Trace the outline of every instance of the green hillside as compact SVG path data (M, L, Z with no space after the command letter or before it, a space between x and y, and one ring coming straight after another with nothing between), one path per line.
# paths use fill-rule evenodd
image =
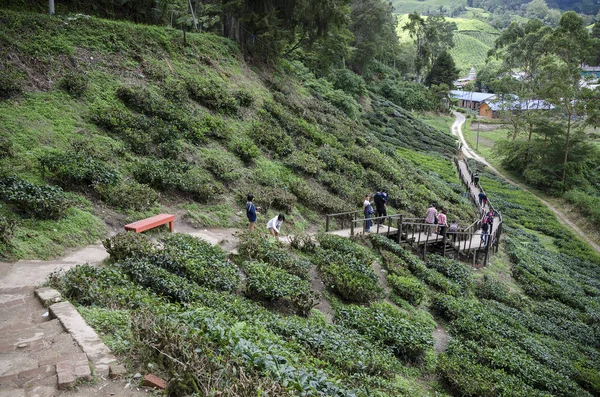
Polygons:
M500 33L498 29L496 29L487 23L477 19L461 18L446 18L448 21L456 23L458 29L454 33L454 41L455 45L450 52L460 70L462 75L466 75L472 66L478 70L484 65L487 57L487 52L492 48L493 44ZM407 14L398 16L398 25L397 32L401 41L411 41L407 32L401 28L407 21Z
M509 396L518 397L588 397L600 395L600 256L584 244L532 195L505 182L473 161L469 165L480 172L481 184L503 217L500 250L485 267L433 254L424 256L381 235L349 239L318 232L312 240L303 231L322 232L325 214L359 209L365 194L383 186L390 194L390 212L420 217L429 203L436 200L462 227L471 223L479 212L465 195L455 167L456 140L447 132L448 118L416 115L367 90L356 97L315 76L301 62L282 60L268 64L253 59L246 63L237 44L221 37L83 16L57 17L0 10L0 48L6 50L0 64L0 249L9 259L53 257L69 247L86 245L134 220L166 211L178 215L177 225L239 227L239 246L234 254L184 233L146 235L124 232L103 241L111 258L99 267L83 265L52 275L48 282L72 302L132 373L155 373L168 380L168 396L387 397ZM283 233L297 235L288 246L266 236L265 221L281 211L287 215ZM244 210L246 193L253 192L262 211L255 232L249 232ZM416 95L419 90L392 91L389 97Z
M258 205L268 211L258 220L260 224L277 211L288 211L290 233L324 225L323 214L359 209L365 194L380 186L388 189L394 210L420 216L433 199L463 220L471 220L475 212L461 195L456 176L450 185L406 160L396 148L404 147L427 152L431 159L444 159L451 168L450 154L454 151L454 138L423 123L399 107L374 95L359 101L343 91L333 89L328 81L315 78L302 64L284 61L267 73L247 67L233 42L209 34L188 34L186 47L180 31L79 17L64 19L4 11L0 15L2 26L1 45L8 50L2 89L11 99L0 102L0 127L3 137L3 153L0 165L5 176L2 213L18 222L10 245L3 246L4 254L20 258L54 255L69 246L89 243L104 234L103 220L116 230L124 223L168 210L199 226L242 226L246 220L237 213L244 208L247 193L254 192ZM34 204L44 196L62 210L53 213ZM14 190L25 182L32 195L20 198ZM31 234L48 240L43 248L32 245ZM52 218L60 218L60 228L49 227Z

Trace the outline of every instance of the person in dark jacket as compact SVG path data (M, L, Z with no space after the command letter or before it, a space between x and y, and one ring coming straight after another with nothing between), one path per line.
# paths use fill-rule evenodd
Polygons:
M246 215L249 221L250 222L249 227L250 230L254 230L256 221L257 219L257 209L254 204L253 202L254 196L253 194L248 194L247 198L246 209Z
M374 201L376 209L376 216L379 217L383 217L387 216L387 209L386 204L387 200L386 198L386 194L383 193L382 189L378 188L376 193L373 198L374 198ZM380 219L376 221L380 224L384 223L384 218Z

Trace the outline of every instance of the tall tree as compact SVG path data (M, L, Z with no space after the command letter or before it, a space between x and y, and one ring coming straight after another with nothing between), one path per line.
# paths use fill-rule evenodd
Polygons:
M391 3L381 0L353 0L352 5L351 22L349 27L355 38L354 45L355 49L354 56L351 62L353 69L358 72L363 72L368 64L376 58L381 58L392 55L392 57L400 53L398 39L395 30L397 22L393 14L393 7Z
M457 28L455 22L449 22L442 16L433 16L426 19L415 13L409 14L409 21L401 28L408 32L417 47L417 55L415 65L419 79L429 72L434 62L443 52L448 50L454 46L453 33Z
M453 85L453 83L459 76L459 72L452 57L447 51L443 51L434 62L434 63L430 71L425 80L425 84L429 87L433 85L440 85L444 84L449 87Z

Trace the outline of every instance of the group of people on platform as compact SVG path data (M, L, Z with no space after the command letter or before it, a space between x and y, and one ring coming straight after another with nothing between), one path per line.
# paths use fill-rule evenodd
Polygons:
M459 226L457 220L453 220L448 226L447 215L447 211L444 207L439 212L435 202L428 207L425 216L425 223L429 225L426 232L429 237L434 233L451 238L456 242L456 236L459 230ZM373 197L375 208L374 210L371 201L371 194L366 194L362 209L365 221L365 232L370 234L373 223L371 216L375 213L378 223L383 223L387 214L387 204L389 197L386 190L379 188ZM494 214L492 209L483 216L481 227L481 232L483 245L487 244L488 237L493 228ZM257 217L257 211L261 208L255 206L253 202L254 198L253 194L248 194L246 206L246 215L250 223L249 229L254 230ZM282 225L285 220L285 215L281 213L268 221L266 227L271 235L275 236L279 236ZM487 202L487 196L481 191L478 196L480 206L486 207ZM473 179L474 183L478 183L478 175L474 174Z
M379 218L387 216L387 204L389 197L387 191L377 187L377 191L373 197L374 202L376 210L374 210L370 201L371 195L367 194L363 203L363 212L365 219L365 232L369 233L373 223L371 220L371 215L375 214L378 219L378 223L382 224L385 218Z

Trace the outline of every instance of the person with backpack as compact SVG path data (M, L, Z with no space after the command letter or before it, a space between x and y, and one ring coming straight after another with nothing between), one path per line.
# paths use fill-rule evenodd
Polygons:
M366 233L370 233L370 229L372 225L372 221L370 219L371 215L375 212L374 211L370 202L370 194L365 195L365 200L363 203L363 212L365 219L365 231Z
M448 237L451 238L452 238L452 242L455 243L456 241L457 234L459 227L457 221L458 220L453 220L450 225L448 229Z
M436 208L436 204L434 203L433 202L427 210L425 217L425 223L426 223L430 225L427 230L427 234L428 236L432 234L434 232L435 228L435 223L436 225L438 216L438 212Z
M484 204L484 202L487 203L487 198L486 194L482 191L480 191L479 195L478 193L479 206L485 205Z
M383 217L387 216L386 200L386 196L380 188L377 188L377 191L373 198L374 198L374 201L376 209L376 216L379 217ZM385 220L384 218L376 220L380 224L382 224Z
M478 186L479 180L479 176L477 172L475 172L472 177L472 181L476 188Z

